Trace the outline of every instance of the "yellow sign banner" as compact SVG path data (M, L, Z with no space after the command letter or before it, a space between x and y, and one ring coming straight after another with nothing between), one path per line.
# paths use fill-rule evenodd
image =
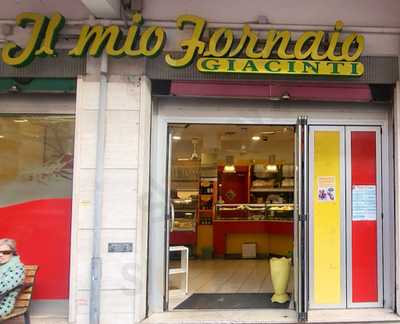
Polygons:
M342 76L361 76L364 72L364 65L360 62L319 61L299 60L260 59L214 58L201 58L197 60L197 69L200 71L205 72L238 73L279 74L308 75Z
M356 33L351 33L341 37L344 22L336 21L332 32L322 31L305 31L296 40L290 31L265 30L259 34L253 30L250 25L245 24L239 34L227 27L208 30L209 38L205 37L207 22L204 18L191 15L180 15L176 21L177 30L185 30L187 36L177 44L182 49L177 53L169 53L164 56L167 65L176 68L182 68L191 64L196 57L200 57L197 63L198 70L205 72L251 73L348 76L361 76L365 69L358 60L363 52L365 43L364 36ZM112 57L153 57L162 53L167 39L167 34L164 27L144 25L143 15L134 12L128 29L117 25L83 25L75 43L68 52L69 56L78 57L86 55L97 57L103 52ZM23 28L30 28L30 35L24 47L12 42L6 42L1 51L1 59L5 64L16 67L28 65L35 57L53 56L57 55L56 44L65 23L65 18L58 12L49 17L39 13L27 12L19 14L16 18L16 26Z

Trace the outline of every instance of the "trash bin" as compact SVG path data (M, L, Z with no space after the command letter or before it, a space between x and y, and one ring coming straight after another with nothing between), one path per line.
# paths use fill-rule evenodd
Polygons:
M271 298L271 302L284 303L289 300L289 296L286 292L290 275L291 265L291 258L282 257L278 258L274 257L270 259L270 268L272 284L273 284L274 294Z

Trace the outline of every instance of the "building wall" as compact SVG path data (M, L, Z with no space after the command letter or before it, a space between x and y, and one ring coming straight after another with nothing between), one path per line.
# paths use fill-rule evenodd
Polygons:
M130 76L122 76L118 65L111 63L107 91L106 126L104 164L104 181L102 210L101 239L102 274L101 283L101 323L131 323L144 316L145 283L147 256L146 248L147 238L146 233L141 230L148 227L143 224L147 219L148 183L150 103L150 82L136 72L140 69L124 70ZM99 103L99 63L97 59L88 61L88 75L79 78L77 88L75 155L73 207L71 280L70 323L89 323L89 304L92 245L95 187L97 130L97 122ZM133 242L133 251L129 253L108 253L107 247L109 242ZM134 307L137 301L142 310Z
M205 0L201 1L191 0L182 1L178 0L145 0L143 4L143 14L146 19L169 20L175 20L179 14L192 14L202 16L213 22L219 22L228 23L232 22L241 23L256 22L258 16L263 15L268 18L269 23L275 24L320 25L333 25L337 19L343 20L349 26L374 26L400 27L400 22L398 18L398 13L400 9L400 3L396 0L336 0L328 3L317 0L308 0L304 2L293 0L254 0L250 2L245 0L236 0L234 4L229 0Z
M187 26L183 32L177 31L174 22L178 16L186 14L201 16L214 28L226 25L233 29L240 31L245 23L249 24L257 31L260 36L270 29L285 29L293 32L294 38L297 38L300 32L318 29L332 31L336 21L341 19L344 23L343 34L353 31L363 34L366 40L364 55L373 56L388 55L397 56L400 52L400 22L398 18L398 12L400 12L400 2L396 0L384 0L380 1L368 0L337 0L327 3L316 0L310 0L305 3L293 0L273 0L269 1L257 0L248 1L244 0L236 0L233 6L230 0L205 0L201 1L189 0L183 3L179 0L171 0L167 2L162 0L145 0L143 4L143 15L145 20L149 21L153 20L155 24L167 25L167 35L168 39L165 49L170 51L180 49L179 42L190 35Z
M104 201L102 210L101 247L103 270L101 296L101 323L135 323L145 316L147 261L147 242L149 150L151 108L150 82L144 75L144 62L140 59L125 58L109 60L109 74L104 181ZM174 22L180 14L192 14L202 16L211 23L238 24L259 22L259 15L265 16L270 24L284 24L304 26L313 25L333 26L336 20L342 19L346 25L361 31L365 27L389 27L398 29L365 31L366 41L365 55L400 55L399 16L400 4L399 0L336 0L328 5L318 0L309 0L306 5L295 0L254 1L238 0L233 6L229 0L177 1L145 0L143 10L144 18L148 20L167 20L159 24L169 24L167 50L176 50L181 39L188 37L189 33L176 31ZM97 121L99 102L99 59L88 59L87 74L78 78L76 110L75 165L74 174L70 294L70 323L88 323L90 278L90 262L92 249L97 131ZM54 101L36 98L33 102L21 96L18 105L22 112L27 107L34 113L38 105L50 110L54 108ZM87 17L87 12L75 1L67 5L68 11L62 11L67 20ZM107 253L108 242L133 242L133 253ZM16 14L28 9L18 8L8 0L12 9L2 11L1 18L14 20ZM396 140L396 170L400 167L398 157L400 148ZM2 111L7 112L9 105L0 100ZM34 6L28 10L43 12L43 8ZM397 107L400 107L400 96L397 86ZM67 111L66 106L60 98L60 108ZM397 110L396 120L397 130L400 116ZM242 26L238 25L234 28L239 33ZM400 276L397 271L397 282Z

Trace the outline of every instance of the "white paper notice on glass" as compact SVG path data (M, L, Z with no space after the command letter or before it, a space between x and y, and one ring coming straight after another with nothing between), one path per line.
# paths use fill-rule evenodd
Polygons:
M336 199L336 180L335 176L320 176L317 178L318 190L318 201L323 202L334 202Z
M376 185L357 185L352 187L352 221L376 220L377 209L376 194Z

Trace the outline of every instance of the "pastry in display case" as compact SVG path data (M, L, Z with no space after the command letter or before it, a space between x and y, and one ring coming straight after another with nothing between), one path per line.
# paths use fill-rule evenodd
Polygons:
M281 163L276 165L276 172L267 172L266 166L262 164L256 164L251 167L251 172L250 203L265 204L267 219L293 219L294 187L294 165Z
M196 223L197 213L198 195L193 193L185 193L185 195L178 195L182 198L175 198L171 199L171 218L169 238L169 242L170 246L185 246L189 248L189 255L192 255L197 239L197 228ZM178 253L170 253L170 259L177 259L180 257Z
M171 231L191 231L196 232L196 209L198 201L197 195L193 195L189 198L183 199L172 199L172 216L171 220L172 222Z
M221 220L277 220L281 219L284 220L288 220L293 219L294 203L265 203L263 204L216 204L216 219Z

